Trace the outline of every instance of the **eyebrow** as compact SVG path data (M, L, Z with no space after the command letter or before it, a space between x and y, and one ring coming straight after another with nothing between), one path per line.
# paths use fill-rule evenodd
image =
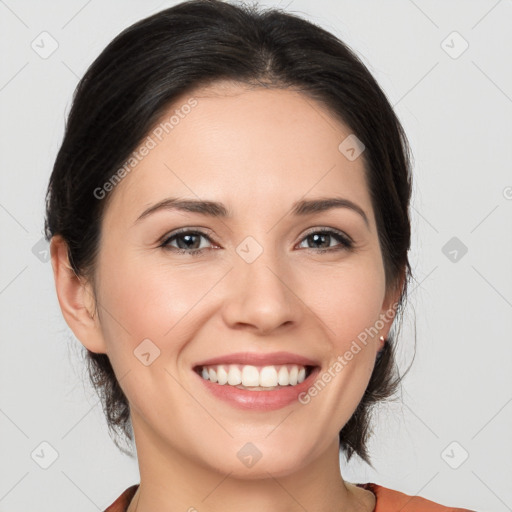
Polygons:
M232 218L232 213L223 203L205 200L185 199L174 198L172 197L164 199L144 210L134 223L137 223L158 211L164 210L169 211L181 211L201 214L206 216L222 218ZM333 197L331 198L323 198L303 200L298 201L293 204L291 214L297 216L304 216L326 211L337 208L347 208L359 214L363 219L369 229L369 220L364 210L357 204L345 198Z

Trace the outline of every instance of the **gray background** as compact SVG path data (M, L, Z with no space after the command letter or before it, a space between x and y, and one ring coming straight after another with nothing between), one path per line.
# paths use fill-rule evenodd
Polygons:
M404 383L401 401L380 407L370 448L376 471L357 461L341 465L345 479L355 482L370 481L449 505L496 512L512 511L512 369L512 175L511 171L512 135L512 1L314 1L264 2L294 11L330 30L356 50L381 84L405 127L414 152L413 245L410 257L418 284L412 286L400 347L402 369L411 362L415 322L418 354ZM59 146L74 87L91 62L114 36L133 22L178 2L110 0L63 0L50 2L0 0L0 83L1 157L0 220L2 239L0 283L1 344L0 375L0 512L103 510L128 486L139 481L137 462L120 453L109 438L99 401L89 385L79 356L81 347L61 317L45 244L41 242L45 188Z

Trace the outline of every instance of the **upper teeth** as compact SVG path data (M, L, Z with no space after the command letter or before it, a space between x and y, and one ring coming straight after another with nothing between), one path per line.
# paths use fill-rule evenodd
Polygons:
M221 385L228 384L234 386L241 385L249 387L267 387L295 385L304 381L306 373L305 367L294 365L285 365L258 367L250 365L241 366L236 364L218 365L206 366L202 368L202 378Z

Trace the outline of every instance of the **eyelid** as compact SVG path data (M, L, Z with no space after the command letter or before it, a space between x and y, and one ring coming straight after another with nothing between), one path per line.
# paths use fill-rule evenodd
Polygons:
M187 250L174 248L168 244L171 240L183 233L189 234L193 234L204 237L214 246L218 245L214 240L210 229L202 227L186 226L167 233L158 241L158 246L165 249L168 248L172 251L196 254L203 252L206 248ZM295 245L302 243L309 235L316 233L335 234L342 240L338 240L339 244L343 246L348 250L355 248L355 243L352 237L339 229L327 226L314 226L302 234L300 239ZM335 248L320 249L306 248L306 250L311 250L315 252L335 252Z
M161 237L158 241L159 245L167 241L171 238L175 236L179 235L183 233L196 233L209 239L213 244L213 233L210 229L203 227L186 226L182 228L178 228L175 230L168 232Z
M341 237L352 243L355 241L347 234L345 232L338 229L326 226L318 226L313 228L312 228L304 233L302 236L301 241L310 234L314 233L327 231L336 233L337 234Z

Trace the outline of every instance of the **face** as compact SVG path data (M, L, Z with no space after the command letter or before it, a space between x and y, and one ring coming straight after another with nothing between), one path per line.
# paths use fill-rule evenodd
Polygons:
M337 147L352 132L328 113L322 106L296 91L216 85L179 98L166 115L165 121L178 109L172 128L152 130L147 155L116 185L102 221L102 234L96 272L100 343L109 357L130 405L136 438L199 465L252 479L266 474L283 475L312 463L337 442L338 432L350 418L361 399L373 369L380 336L388 334L389 323L365 336L388 311L395 297L387 299L383 262L362 157L350 161ZM337 198L347 201L330 208L298 208L296 203ZM157 209L152 207L171 198L189 202L187 208L171 202ZM220 203L205 209L191 204L200 201ZM262 455L253 468L247 460ZM192 108L182 108L193 96Z

